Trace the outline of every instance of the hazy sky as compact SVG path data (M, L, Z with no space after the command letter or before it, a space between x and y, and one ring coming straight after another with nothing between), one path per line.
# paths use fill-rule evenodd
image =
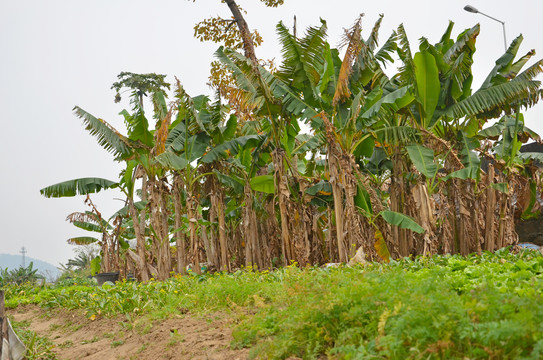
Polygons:
M227 7L218 0L199 0L195 3L183 0L46 0L0 0L0 118L2 129L0 145L1 164L0 189L2 204L0 208L0 253L18 254L24 244L29 256L57 264L74 256L73 247L65 242L69 237L87 235L64 220L70 212L87 210L82 197L53 199L46 199L39 194L39 189L58 182L81 177L100 177L116 180L121 168L84 128L80 119L73 115L72 108L76 105L124 130L119 113L128 103L115 104L111 85L121 71L167 74L171 83L177 75L190 95L211 94L206 85L209 64L218 45L199 42L193 38L193 25L206 17L218 15L229 16ZM418 39L424 35L433 43L438 42L450 19L455 22L454 36L477 23L481 23L474 68L476 89L490 71L495 61L504 51L502 25L479 14L464 12L465 1L410 0L353 1L349 0L286 0L285 6L270 10L256 0L239 0L239 4L249 12L245 18L252 29L257 28L266 41L257 51L257 57L279 59L280 54L275 34L275 26L281 19L290 28L293 15L297 16L299 32L311 25L318 25L320 16L328 22L330 44L337 45L344 28L350 27L359 13L364 13L364 38L368 33L381 12L385 14L379 39L383 42L400 23L404 24L413 49L418 49ZM543 38L541 32L543 0L492 1L470 0L469 4L488 14L505 22L508 42L523 33L524 39L519 55L533 49L540 53L535 59L543 58ZM94 195L93 200L107 218L123 205L116 192L105 192ZM526 125L543 135L543 102L526 113Z

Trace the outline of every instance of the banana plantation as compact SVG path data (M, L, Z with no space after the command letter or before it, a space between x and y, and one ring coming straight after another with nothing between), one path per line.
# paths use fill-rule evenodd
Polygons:
M543 70L543 59L527 65L536 52L518 54L523 36L515 38L478 88L474 88L472 68L479 25L457 33L451 21L436 44L422 37L415 52L402 24L379 45L378 36L382 18L366 29L361 15L345 33L342 46L338 49L329 45L325 20L299 35L280 22L276 29L281 44L280 63L274 67L257 58L246 22L231 8L243 43L237 48L220 47L215 54L220 70L212 96L186 94L180 79L168 85L164 75L121 73L113 88L119 93L130 93L130 109L121 111L127 129L116 129L102 119L77 106L73 110L88 132L125 167L117 179L81 178L42 188L44 197L86 195L90 211L72 213L67 220L100 236L69 239L72 244L98 243L102 250L99 259L102 272L134 273L138 280L164 279L175 273L202 272L202 265L220 272L245 267L268 269L296 263L302 266L346 262L355 257L362 261L387 261L407 256L492 251L518 242L514 224L539 212L538 192L541 187L538 166L542 153L520 153L521 144L541 138L525 126L522 111L535 105L543 94L537 77ZM104 218L88 194L116 187L126 196L125 206L110 218Z

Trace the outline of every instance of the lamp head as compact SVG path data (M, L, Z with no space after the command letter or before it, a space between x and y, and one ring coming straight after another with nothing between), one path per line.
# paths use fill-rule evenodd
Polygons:
M479 11L474 7L470 5L466 5L464 8L465 11L473 13L478 13Z

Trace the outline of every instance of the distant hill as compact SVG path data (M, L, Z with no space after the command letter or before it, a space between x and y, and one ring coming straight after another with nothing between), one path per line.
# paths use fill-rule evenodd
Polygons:
M38 273L42 274L49 280L53 280L60 276L60 271L53 265L44 261L32 258L27 256L25 259L25 263L27 267L32 261L33 265L33 269L38 269ZM0 268L3 269L7 268L10 270L19 268L22 264L22 256L20 255L0 254Z

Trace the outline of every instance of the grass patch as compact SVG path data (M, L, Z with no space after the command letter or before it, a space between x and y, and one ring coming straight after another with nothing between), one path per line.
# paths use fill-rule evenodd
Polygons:
M52 352L54 345L51 340L46 337L39 336L28 328L30 324L28 321L20 322L11 321L14 330L25 345L27 349L25 356L27 360L55 360L57 359L56 355Z
M92 339L86 340L81 341L81 343L82 345L94 343L99 341L100 340L98 336L94 336Z
M124 340L116 340L111 343L111 347L114 348L120 346L124 344Z

